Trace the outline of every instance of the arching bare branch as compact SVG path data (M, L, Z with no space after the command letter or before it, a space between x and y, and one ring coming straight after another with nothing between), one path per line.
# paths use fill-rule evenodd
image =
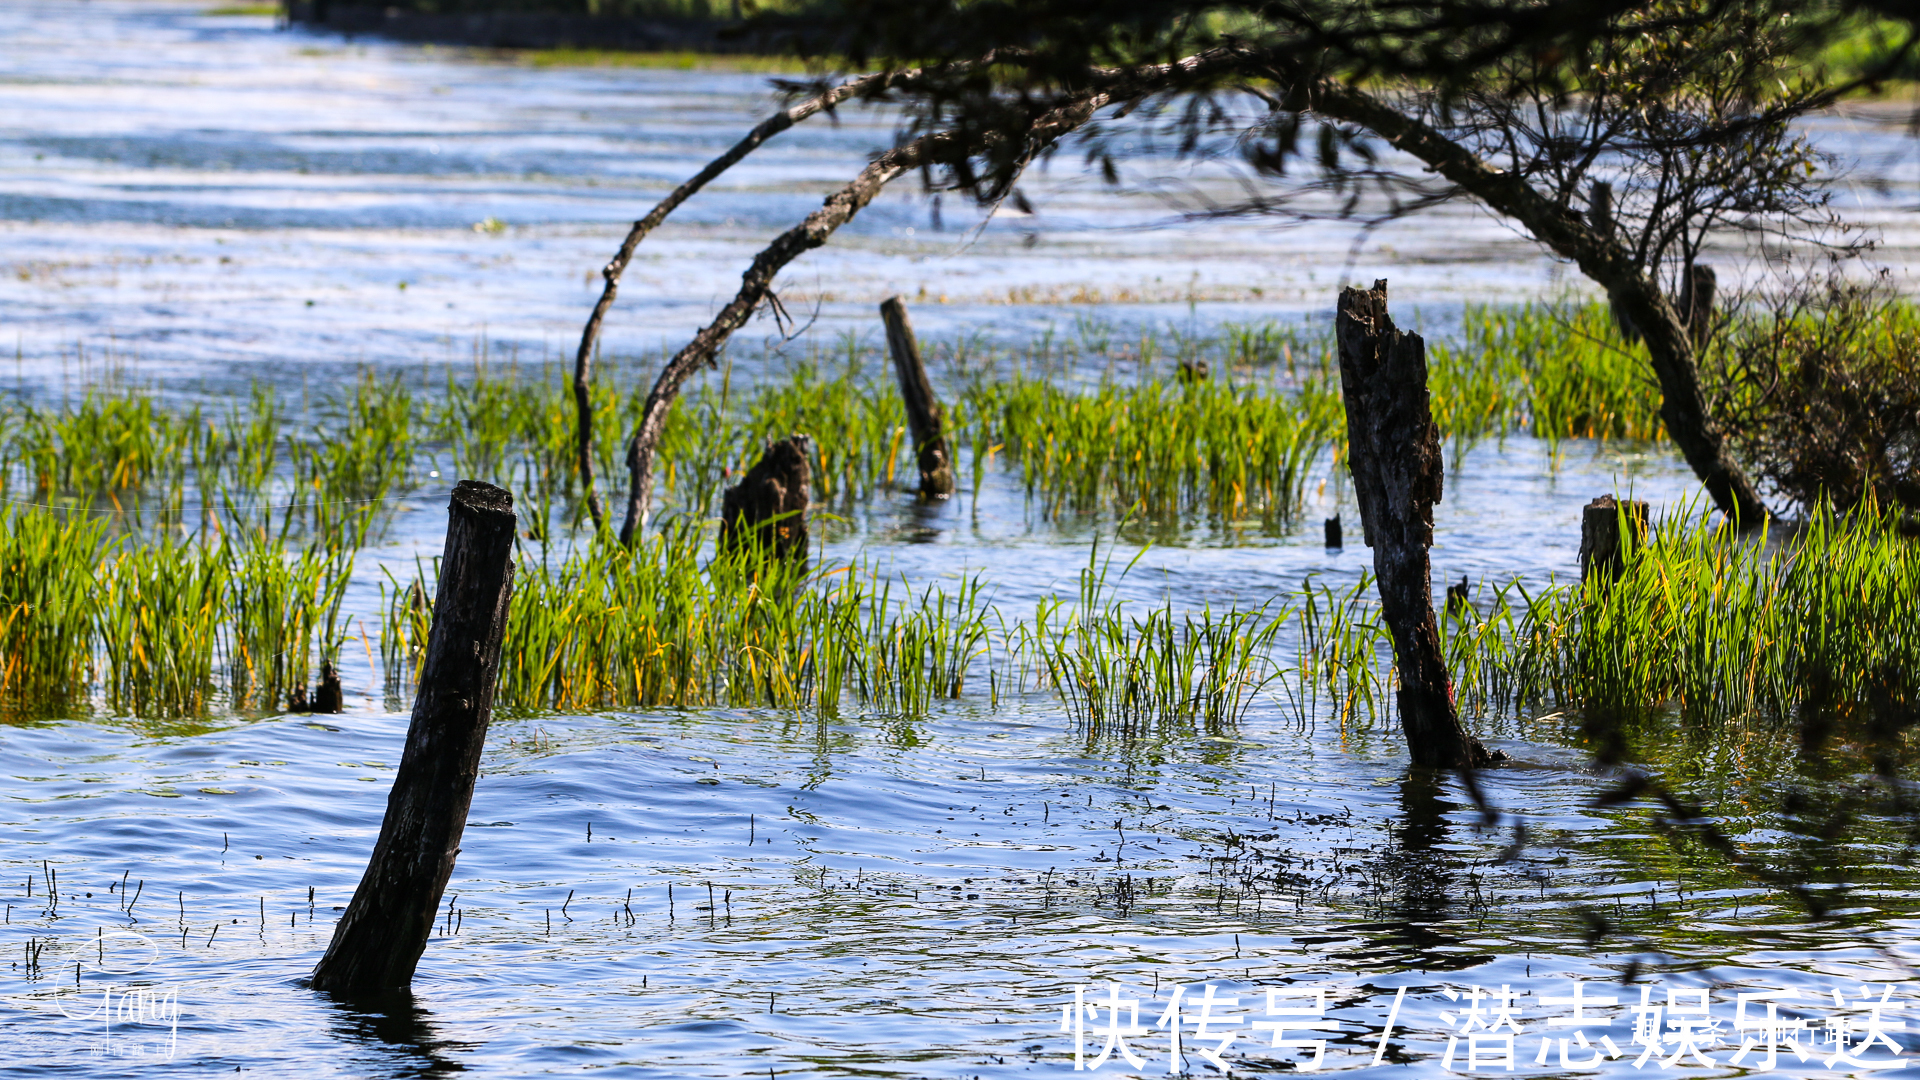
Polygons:
M878 156L850 183L827 198L822 208L776 239L754 258L734 299L665 366L651 391L628 448L630 479L627 513L620 535L630 545L651 509L654 455L672 404L682 386L701 365L708 363L769 295L772 281L780 269L805 252L824 244L835 230L853 218L890 180L927 166L963 164L974 154L995 148L967 141L949 131L923 136ZM1164 91L1169 80L1204 76L1229 69L1239 59L1227 50L1213 50L1169 64L1147 65L1128 71L1107 73L1101 88L1086 90L1038 117L1027 130L1018 160L1026 161L1087 122L1106 105Z
M633 225L613 258L602 269L604 288L584 327L576 356L573 385L577 415L577 468L595 528L604 527L605 510L596 490L592 458L591 361L604 320L618 293L618 284L639 243L685 201L769 139L819 112L829 111L845 100L868 98L915 83L929 74L919 68L871 73L824 90L768 117L728 150L674 190ZM937 71L945 77L975 67L971 63L945 65Z

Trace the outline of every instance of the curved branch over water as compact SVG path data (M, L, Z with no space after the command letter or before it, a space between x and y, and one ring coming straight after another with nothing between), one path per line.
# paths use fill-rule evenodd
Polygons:
M670 409L681 387L702 364L710 362L729 338L771 294L771 282L780 269L805 252L823 245L837 228L853 218L888 182L916 169L940 164L965 163L969 156L990 147L969 143L950 131L932 133L879 155L850 183L829 197L822 208L776 239L754 258L734 299L667 364L656 381L629 444L627 459L630 473L628 505L620 539L630 546L651 509L654 456ZM1167 91L1170 81L1206 76L1229 69L1240 58L1228 50L1218 48L1170 64L1148 65L1129 71L1104 73L1103 88L1084 90L1037 118L1028 128L1020 159L1025 163L1053 143L1088 122L1098 110L1110 104Z
M925 73L920 68L867 74L806 99L765 119L725 153L678 187L633 225L616 254L603 268L604 289L583 329L576 356L573 386L577 415L577 468L595 528L605 527L605 512L595 486L592 459L591 361L603 322L616 297L619 280L640 242L682 203L766 141L818 112L828 111L849 98L868 97L918 81ZM939 69L943 75L971 67L969 63Z

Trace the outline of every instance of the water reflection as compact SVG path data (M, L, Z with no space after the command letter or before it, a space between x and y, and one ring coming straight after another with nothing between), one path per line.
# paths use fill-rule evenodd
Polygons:
M333 1009L328 1027L335 1037L353 1050L377 1050L381 1059L381 1075L393 1077L435 1078L465 1071L467 1066L450 1054L475 1049L474 1044L459 1042L442 1036L432 1014L409 992L395 992L377 997L346 997L318 994Z
M1424 769L1410 769L1398 784L1398 818L1387 826L1391 842L1381 848L1376 861L1377 879L1386 885L1380 897L1381 919L1365 927L1369 943L1352 958L1391 969L1408 966L1432 970L1460 970L1487 962L1491 955L1461 948L1461 938L1446 928L1456 924L1456 896L1462 905L1471 906L1474 894L1465 889L1456 871L1456 852L1449 849L1450 817L1464 808L1446 796L1447 777Z

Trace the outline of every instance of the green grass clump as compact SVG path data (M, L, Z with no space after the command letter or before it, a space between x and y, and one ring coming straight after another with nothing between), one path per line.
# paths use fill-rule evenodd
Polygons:
M1210 609L1177 617L1170 604L1148 609L1144 619L1131 614L1124 603L1110 597L1095 545L1094 554L1079 576L1078 604L1071 607L1059 597L1041 601L1031 622L1018 628L1022 646L1036 655L1048 683L1059 692L1071 716L1084 725L1091 739L1112 735L1131 737L1171 730L1200 730L1217 736L1235 728L1260 691L1280 674L1271 654L1285 619L1269 617L1268 605L1216 614Z
M1610 584L1599 578L1545 592L1529 605L1514 656L1516 696L1630 714L1670 705L1685 717L1716 721L1791 715L1815 685L1835 704L1863 703L1892 676L1902 681L1920 662L1920 545L1901 533L1893 516L1868 508L1843 517L1820 506L1803 526L1773 540L1744 538L1723 527L1685 516L1664 521L1621 579Z
M1255 520L1271 531L1290 525L1299 513L1310 466L1334 439L1345 422L1337 393L1317 381L1292 394L1233 388L1221 380L1170 384L1155 382L1127 386L1105 381L1089 392L1077 392L1047 381L1017 378L972 385L965 394L962 430L975 448L1001 449L1018 470L1029 494L1041 499L1049 517L1066 510L1084 513L1104 506L1120 515L1136 507L1150 520L1202 514L1224 521ZM973 463L977 476L986 455L976 449Z
M851 565L815 574L795 564L759 560L750 553L718 555L703 563L703 534L692 522L683 522L630 550L601 536L558 561L521 560L506 635L514 644L502 661L498 701L503 707L526 710L596 711L609 708L725 706L811 709L832 716L850 699L865 709L889 715L924 715L934 700L958 696L987 633L979 583L963 583L957 595L933 588L913 602L894 599L890 586L865 581ZM414 595L425 595L424 577L419 589L397 590L381 639L392 671L401 655L416 659L425 621Z
M1909 673L1920 659L1920 545L1902 531L1898 517L1873 508L1840 516L1823 505L1803 524L1769 535L1745 536L1684 510L1660 522L1616 582L1598 577L1531 590L1512 582L1484 591L1474 613L1450 613L1441 618L1449 664L1463 713L1483 716L1561 708L1627 719L1673 714L1688 722L1716 724L1789 719L1814 696L1821 708L1857 709L1878 693L1910 684ZM1378 660L1381 679L1392 680L1390 656Z
M1625 343L1606 305L1592 304L1569 308L1526 304L1518 308L1468 307L1463 318L1462 337L1456 345L1437 339L1428 341L1432 408L1443 437L1456 443L1455 457L1482 440L1520 430L1550 441L1573 438L1652 440L1664 436L1659 415L1661 397L1641 348Z
M104 521L83 516L62 517L31 509L9 508L0 512L0 713L55 714L71 709L83 697L95 671L92 630L99 597L96 586L99 563L108 546Z
M14 507L0 517L0 714L41 717L101 709L112 715L163 718L195 717L216 710L273 711L292 688L306 685L314 658L335 652L344 634L340 611L354 553L315 546L294 554L264 534L140 541L110 533L104 516L33 507Z

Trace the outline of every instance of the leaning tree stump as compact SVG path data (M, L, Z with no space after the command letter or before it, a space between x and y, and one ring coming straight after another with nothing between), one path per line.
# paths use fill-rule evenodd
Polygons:
M1371 547L1384 618L1393 640L1400 683L1396 701L1414 766L1430 768L1477 767L1492 760L1486 750L1459 722L1432 601L1429 549L1432 539L1433 507L1441 498L1444 467L1437 428L1431 417L1423 339L1395 329L1388 314L1386 280L1377 280L1372 290L1343 288L1338 301L1336 333L1349 439L1349 461L1366 544Z
M809 505L811 439L800 433L783 440L768 443L761 458L738 483L724 492L719 546L725 552L752 549L784 558L804 558L808 544L807 512Z
M949 449L943 432L943 410L934 396L903 300L896 295L880 304L890 351L908 419L920 477L919 490L924 497L944 498L953 494L954 482Z
M1696 351L1704 350L1711 337L1717 286L1717 274L1710 265L1696 263L1687 267L1676 307L1685 324Z
M407 738L379 835L364 876L310 980L314 989L349 995L375 995L408 987L430 935L459 850L492 708L513 577L512 557L516 523L510 493L488 484L463 480L454 488L430 634Z
M1649 503L1636 500L1616 500L1612 495L1602 495L1583 508L1579 560L1583 581L1598 575L1607 582L1617 580L1624 572L1631 553L1644 543L1648 527Z

